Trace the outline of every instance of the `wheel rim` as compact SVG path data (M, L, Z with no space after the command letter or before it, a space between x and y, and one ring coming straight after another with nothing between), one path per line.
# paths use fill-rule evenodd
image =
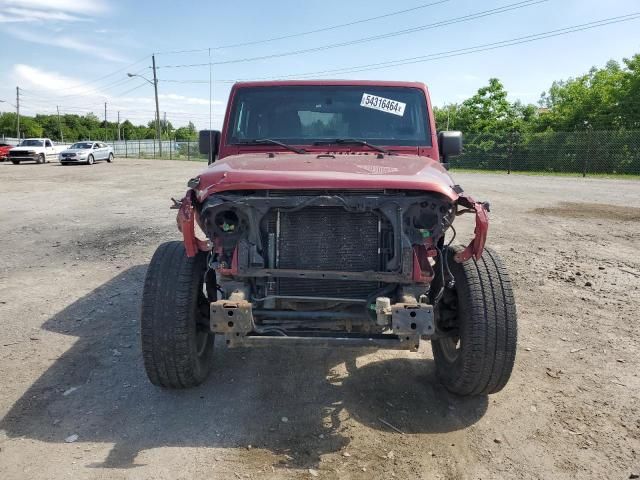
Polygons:
M209 309L209 303L203 292L203 282L200 282L198 286L198 295L196 305L195 340L196 346L196 353L198 357L202 357L204 355L208 345L210 337L209 324L209 319L205 314Z
M445 288L441 299L438 304L439 328L444 335L439 341L443 355L449 363L453 363L457 361L460 356L462 345L460 334L460 326L458 316L458 293L455 286L452 288Z
M460 338L456 336L457 337L446 337L440 340L440 344L442 348L442 353L449 363L455 363L458 359L460 355L461 349L461 345Z

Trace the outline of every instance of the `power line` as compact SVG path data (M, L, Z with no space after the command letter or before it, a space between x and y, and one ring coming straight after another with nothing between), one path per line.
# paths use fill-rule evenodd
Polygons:
M418 32L469 21L485 17L519 9L547 2L548 0L524 0L504 6L479 12L407 29L361 38L349 41L309 48L253 57L248 57L215 62L211 62L211 65L223 65L256 61L310 53L348 46ZM156 68L185 68L209 66L209 63L197 63L195 64L167 65L159 66Z
M82 86L98 82L105 79L110 77L127 69L136 64L140 63L148 58L148 55L145 56L136 61L101 77L71 86L59 88L58 90L64 90L75 89Z
M516 38L458 49L421 56L405 58L391 61L325 70L272 77L251 78L232 80L221 80L219 81L233 83L239 81L268 80L330 75L354 73L381 69L454 57L498 49L560 36L610 25L640 19L640 12L613 17L545 32L538 33Z
M441 0L434 2L420 5L410 8L376 16L357 20L346 23L334 25L313 30L258 40L240 43L223 45L212 47L193 49L167 51L156 53L160 55L202 52L210 50L215 50L240 47L260 44L272 42L280 40L294 38L337 29L364 23L407 13L448 2L449 0Z

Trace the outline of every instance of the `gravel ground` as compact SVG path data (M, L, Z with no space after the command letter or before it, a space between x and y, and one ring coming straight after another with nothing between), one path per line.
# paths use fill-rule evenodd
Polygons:
M142 284L147 263L158 243L178 237L169 197L182 194L187 179L204 167L201 163L116 159L116 163L81 166L0 164L0 364L0 479L106 478L221 478L313 478L340 479L403 478L626 479L640 472L639 340L640 274L640 181L456 173L455 179L478 198L491 200L492 216L489 243L504 257L515 285L520 324L519 349L513 376L505 389L494 396L465 399L450 395L436 382L429 344L419 353L361 350L217 350L213 375L202 387L182 392L162 391L148 383L142 367L137 323ZM461 241L469 235L469 224L458 228ZM470 223L462 216L457 225Z

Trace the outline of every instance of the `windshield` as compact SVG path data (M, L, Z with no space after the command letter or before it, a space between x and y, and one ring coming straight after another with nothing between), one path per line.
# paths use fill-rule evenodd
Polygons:
M363 86L304 86L251 87L239 89L234 97L226 143L240 143L263 138L275 139L289 144L310 145L316 142L337 139L357 139L380 145L430 146L430 138L425 94L420 89L397 87Z
M43 146L43 141L41 140L31 139L27 139L23 141L20 146Z
M71 146L70 148L73 149L91 149L93 144L91 143L79 142L81 143L76 143Z

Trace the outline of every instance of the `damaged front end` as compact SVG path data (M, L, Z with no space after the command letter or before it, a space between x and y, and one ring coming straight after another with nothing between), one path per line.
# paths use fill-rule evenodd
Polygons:
M210 327L213 332L224 335L228 346L286 344L363 345L418 350L420 340L439 336L438 319L433 307L453 279L448 273L445 236L457 214L475 213L475 238L455 258L459 263L482 254L488 226L487 205L475 201L458 189L455 200L435 192L396 190L364 191L306 190L266 190L217 192L198 203L193 184L181 202L176 202L178 227L182 232L187 255L194 256L200 251L208 252L208 279L205 284L210 305Z

